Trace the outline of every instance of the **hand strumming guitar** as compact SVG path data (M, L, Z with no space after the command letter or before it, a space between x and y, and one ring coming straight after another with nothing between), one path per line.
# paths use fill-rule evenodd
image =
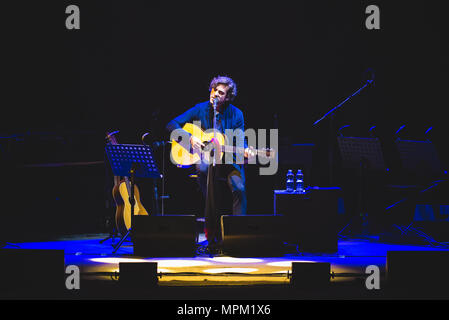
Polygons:
M190 143L193 149L196 150L200 150L205 146L199 138L193 135L190 138Z

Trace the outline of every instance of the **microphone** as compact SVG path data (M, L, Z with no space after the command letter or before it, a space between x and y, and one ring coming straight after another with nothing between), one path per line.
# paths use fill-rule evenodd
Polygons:
M367 82L370 85L375 85L375 72L373 68L369 68L365 70L364 74L368 77Z
M431 126L425 131L424 136L425 138L426 136L426 139L430 141L431 139L430 137L429 139L429 134L433 128L433 126Z
M400 131L402 131L406 125L402 125L396 132L395 134L396 140L400 139Z
M371 137L375 137L377 135L373 132L377 131L375 130L377 126L375 125L374 125L369 129L369 133Z
M213 99L213 106L215 109L219 100L219 98L217 97Z
M150 145L154 148L157 148L165 146L166 143L170 143L169 142L165 141L154 141L151 143L146 143L145 140L146 136L150 134L150 132L147 132L142 135L141 139L144 145Z
M350 125L345 125L341 127L340 127L337 132L338 132L338 133L340 137L344 137L342 132L341 131L345 128L350 127Z
M166 143L170 143L169 142L163 141L154 141L152 145L153 145L153 148L157 148L165 146Z

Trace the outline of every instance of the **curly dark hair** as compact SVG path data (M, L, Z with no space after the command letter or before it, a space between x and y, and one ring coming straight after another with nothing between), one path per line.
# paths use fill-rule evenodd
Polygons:
M237 95L237 86L235 82L229 77L225 76L217 76L212 79L212 80L209 87L209 91L216 88L219 84L227 85L229 88L227 95L230 101L233 101Z

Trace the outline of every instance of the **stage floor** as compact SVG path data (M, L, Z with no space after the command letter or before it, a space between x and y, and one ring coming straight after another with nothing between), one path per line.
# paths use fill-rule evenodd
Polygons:
M111 238L101 243L101 240L107 238L108 234L85 234L58 238L53 241L35 242L10 243L4 248L19 249L49 249L64 250L65 260L65 265L76 265L81 271L81 284L88 284L91 296L97 298L102 298L100 291L94 293L94 283L118 283L119 262L157 262L159 278L158 286L162 288L227 287L253 287L258 285L282 288L289 285L292 266L292 262L325 262L330 263L331 271L335 276L330 279L331 284L346 283L357 284L356 297L362 292L369 293L365 286L368 266L375 265L380 269L382 287L385 279L385 271L387 251L419 251L436 250L449 251L448 249L423 245L405 245L382 243L375 239L343 239L338 242L338 252L333 254L302 253L293 251L281 257L254 257L246 258L221 255L215 256L210 256L205 253L199 253L194 257L134 257L132 243L125 241L115 254ZM204 298L214 299L207 294L203 296L183 296L166 294L157 298L172 297L186 299ZM205 243L204 234L199 235L199 244ZM268 294L265 298L286 298L281 295L272 296ZM31 265L40 261L30 261ZM117 243L119 239L115 238L113 243ZM340 298L337 294L334 298Z

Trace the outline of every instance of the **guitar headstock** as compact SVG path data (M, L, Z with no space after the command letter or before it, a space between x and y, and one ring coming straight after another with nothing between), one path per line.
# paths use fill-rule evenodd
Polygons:
M264 154L267 158L274 159L275 157L275 150L272 148L266 148L262 149Z
M117 140L115 136L119 131L120 130L115 130L117 131L106 132L106 134L105 139L107 143L114 144L118 144Z
M254 149L253 147L249 147L246 152L247 152L250 157L257 155L261 157L272 159L276 158L275 157L275 150L271 148Z

